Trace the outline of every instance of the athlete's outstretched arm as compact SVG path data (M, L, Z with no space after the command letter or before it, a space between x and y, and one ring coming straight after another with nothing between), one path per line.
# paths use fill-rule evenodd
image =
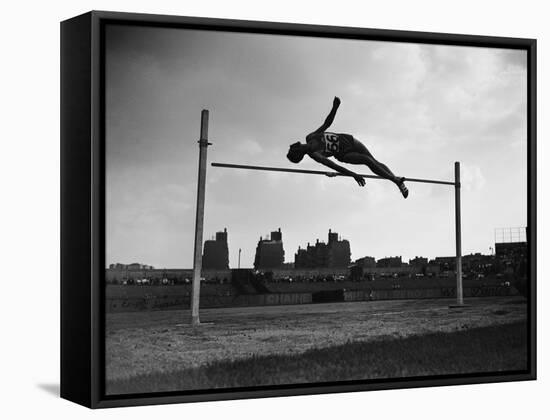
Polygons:
M316 161L344 175L350 176L354 178L357 183L361 186L365 186L365 181L363 177L346 168L339 165L329 159L318 152L314 152L309 154L310 157Z
M326 118L322 126L317 129L312 133L311 134L320 132L324 132L333 122L338 108L341 102L339 98L335 97L333 101L333 106L329 114Z

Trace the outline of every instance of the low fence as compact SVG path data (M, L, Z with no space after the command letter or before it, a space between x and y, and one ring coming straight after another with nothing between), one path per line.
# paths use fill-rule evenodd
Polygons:
M289 305L312 303L311 293L290 293L286 294L269 294L247 295L211 296L201 296L200 301L201 308L233 307L252 306ZM106 297L106 313L121 312L127 312L182 309L190 309L190 297L188 294L180 295L166 295L162 296L148 295L141 297Z
M456 287L444 287L442 288L410 289L382 290L356 290L344 292L344 301L386 300L411 299L449 298L456 298ZM480 286L476 287L467 287L463 288L463 296L467 298L472 297L510 296L519 295L518 291L513 286Z
M364 290L348 291L344 292L344 301L354 301L377 300L387 300L410 299L419 299L440 298L444 297L441 288L435 288L433 289L409 289L387 290Z
M456 287L441 287L439 288L380 290L347 290L343 289L327 291L296 293L247 294L239 295L230 294L222 295L201 295L200 306L204 308L255 306L290 305L335 302L344 302L378 300L420 299L451 298L456 298ZM119 292L114 295L108 293L106 299L106 313L163 310L190 309L190 294L186 292L157 294L147 293L139 297L136 292L146 288L135 287L133 293L122 297ZM518 291L513 286L479 286L463 288L464 297L468 298L475 297L510 296L519 295Z

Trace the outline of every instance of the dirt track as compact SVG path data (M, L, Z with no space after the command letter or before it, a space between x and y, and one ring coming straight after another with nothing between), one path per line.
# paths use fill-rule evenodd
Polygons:
M130 377L138 374L200 366L214 360L231 360L259 355L297 353L313 348L320 348L352 341L362 341L375 340L387 337L402 337L438 331L446 332L525 320L527 316L526 303L522 298L514 297L478 298L468 300L468 307L459 309L449 309L449 305L454 303L453 299L439 300L383 301L261 307L209 309L201 311L201 321L205 324L195 329L189 325L189 311L167 311L108 314L106 329L106 362L107 380Z

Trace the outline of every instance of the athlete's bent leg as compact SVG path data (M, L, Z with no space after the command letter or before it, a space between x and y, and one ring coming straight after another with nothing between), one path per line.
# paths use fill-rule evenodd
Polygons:
M390 169L385 165L375 159L372 155L354 152L352 152L344 155L340 160L346 163L355 164L363 164L369 167L373 173L391 181L397 184L402 182L400 178L396 177Z
M408 194L408 190L404 183L404 178L397 177L393 173L386 165L378 161L369 153L362 153L352 152L344 155L340 160L343 162L353 164L363 164L369 167L370 170L377 175L389 180L396 184L404 197L407 198Z

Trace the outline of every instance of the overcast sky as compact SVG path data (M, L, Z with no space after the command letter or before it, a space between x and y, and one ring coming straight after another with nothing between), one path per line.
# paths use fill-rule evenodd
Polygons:
M527 118L526 52L510 50L249 34L109 25L106 32L106 263L139 262L167 268L192 266L200 122L201 109L210 109L210 134L209 161L316 169L320 166L307 157L297 166L286 160L287 147L321 125L336 95L343 101L330 131L352 134L366 145L375 157L401 176L453 180L453 161L462 162L463 253L488 252L494 238L494 228L525 226L527 219ZM326 239L329 227L351 242L352 260L368 255L376 257L402 255L404 260L420 255L432 258L454 254L454 191L453 187L409 183L410 196L405 200L390 181L367 180L367 186L361 189L352 179L223 169L207 167L205 240L227 226L231 266L237 266L238 248L242 248L242 266L252 266L257 240L272 230L282 228L286 262L292 262L299 245ZM368 167L350 167L357 172L369 173Z

